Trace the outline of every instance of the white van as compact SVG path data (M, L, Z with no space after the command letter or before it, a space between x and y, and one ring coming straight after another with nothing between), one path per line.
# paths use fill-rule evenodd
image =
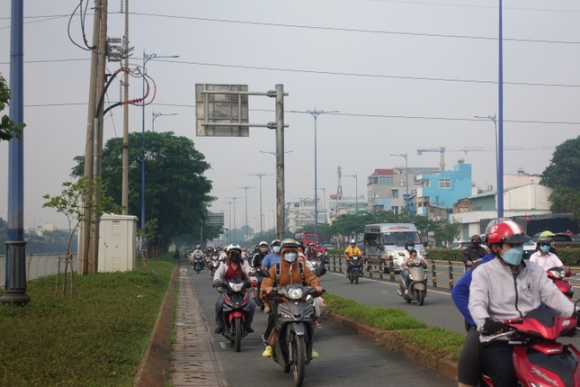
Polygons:
M364 231L364 243L366 250L366 256L369 258L388 259L396 260L399 255L404 255L405 245L408 241L413 241L415 245L415 249L421 256L426 257L425 249L419 236L416 226L410 223L383 223L377 224L366 225Z

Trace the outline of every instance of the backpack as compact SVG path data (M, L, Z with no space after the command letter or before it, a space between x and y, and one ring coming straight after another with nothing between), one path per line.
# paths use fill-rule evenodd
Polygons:
M275 285L279 284L280 272L280 263L276 263L275 268L276 273L275 274ZM304 271L302 263L299 262L298 264L302 282L304 285L305 278Z

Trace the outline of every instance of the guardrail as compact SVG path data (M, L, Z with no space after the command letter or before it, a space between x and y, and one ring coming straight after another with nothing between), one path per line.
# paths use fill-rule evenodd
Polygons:
M58 268L58 262L59 254L28 254L26 257L26 277L28 281L45 276L57 274ZM6 270L6 258L4 255L0 255L0 288L4 288L5 284ZM73 254L73 270L76 270L77 260L77 255ZM61 265L61 271L65 269Z

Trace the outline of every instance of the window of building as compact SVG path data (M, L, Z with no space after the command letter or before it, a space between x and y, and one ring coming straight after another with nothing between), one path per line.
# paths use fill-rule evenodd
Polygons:
M399 207L397 206L393 206L392 205L391 210L394 214L399 214Z
M430 180L428 179L422 181L422 186L425 187L430 187Z
M391 195L393 199L395 199L399 198L399 191L398 189L395 189L391 190Z
M379 177L379 185L393 185L393 177Z
M444 189L450 189L451 187L451 180L449 179L439 179L439 188Z

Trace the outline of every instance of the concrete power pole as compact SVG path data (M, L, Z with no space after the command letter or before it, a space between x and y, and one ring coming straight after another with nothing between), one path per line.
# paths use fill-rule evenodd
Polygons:
M128 199L129 164L129 106L126 102L124 105L124 117L123 140L122 169L122 215L128 215L128 208L129 204ZM125 26L124 41L123 39L125 53L128 53L129 49L129 0L125 0ZM124 101L128 101L129 97L129 75L127 71L125 71L123 84L124 90ZM127 70L129 67L129 55L127 54L124 61L124 66Z

